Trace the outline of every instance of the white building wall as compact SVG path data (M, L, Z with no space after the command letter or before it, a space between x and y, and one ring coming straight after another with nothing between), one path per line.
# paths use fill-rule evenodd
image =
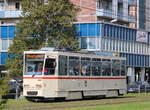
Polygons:
M123 16L124 20L128 20L128 10L129 12L128 5L128 0L123 0Z
M118 7L118 0L113 0L112 3L112 8L113 14L113 18L117 19Z
M146 10L145 8L146 14L146 30L149 31L150 31L150 0L145 0L146 2Z

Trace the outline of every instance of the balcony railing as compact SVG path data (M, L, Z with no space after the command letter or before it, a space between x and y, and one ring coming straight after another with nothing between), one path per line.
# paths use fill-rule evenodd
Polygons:
M128 0L128 4L131 5L136 5L137 4L137 0Z
M117 19L122 21L131 22L135 22L136 20L134 16L128 15L126 16L122 14L124 13L118 13L117 15Z
M113 14L112 10L104 9L97 9L96 11L96 15L99 16L107 17L112 18L113 18Z
M136 22L136 17L129 15L129 16L128 19L129 17L129 22Z
M21 17L21 15L22 11L18 10L16 11L12 11L2 10L4 11L0 11L0 18L16 18Z

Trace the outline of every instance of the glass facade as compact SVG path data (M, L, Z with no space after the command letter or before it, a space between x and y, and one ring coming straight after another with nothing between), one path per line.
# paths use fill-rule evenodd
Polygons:
M0 26L0 64L6 64L6 60L8 57L7 52L8 48L12 42L14 35L15 37L15 33L16 27L14 26Z
M137 34L141 32L142 31L133 28L129 28L125 26L116 25L103 23L92 23L90 24L97 25L99 24L100 28L100 34L98 35L93 33L97 31L89 31L88 29L90 25L85 23L81 24L78 24L78 26L80 26L79 30L76 32L80 33L78 37L80 37L81 40L80 41L81 49L85 49L91 51L98 51L115 53L119 53L120 56L125 57L127 58L126 63L127 66L140 67L148 67L149 65L150 49L149 51L150 43L150 33L148 32L143 32L142 33L143 36ZM98 30L98 29L94 27L90 27L90 28L95 28L90 30ZM83 34L86 30L86 33L92 33L90 34ZM140 39L138 37L143 38L139 40ZM83 31L81 30L86 29Z
M102 23L82 23L80 24L75 24L77 28L78 37L80 40L80 45L81 49L85 49L87 50L108 52L115 53L119 53L121 57L122 56L127 58L126 64L129 66L144 67L148 67L149 65L149 56L150 38L150 34L148 31L147 33L147 37L146 42L143 42L137 41L137 32L138 30L130 28L123 26L114 25L110 24ZM9 46L12 42L13 38L15 35L15 26L0 26L0 64L5 64L8 56L7 55L7 51Z

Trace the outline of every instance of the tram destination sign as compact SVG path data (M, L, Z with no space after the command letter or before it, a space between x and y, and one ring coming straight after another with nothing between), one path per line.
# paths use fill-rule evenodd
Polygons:
M44 58L44 54L27 54L25 57L28 59L43 59Z

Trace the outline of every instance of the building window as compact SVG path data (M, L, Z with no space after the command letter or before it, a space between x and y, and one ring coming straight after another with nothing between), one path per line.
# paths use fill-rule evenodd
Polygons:
M118 13L123 13L123 3L118 3Z
M105 9L112 10L112 0L97 0L97 8L100 9Z
M7 50L8 48L8 40L2 40L2 50Z
M89 49L96 49L96 38L89 38L89 43L88 46L89 44Z
M18 1L15 5L16 10L20 10L20 3Z
M87 49L87 38L81 37L81 49Z

